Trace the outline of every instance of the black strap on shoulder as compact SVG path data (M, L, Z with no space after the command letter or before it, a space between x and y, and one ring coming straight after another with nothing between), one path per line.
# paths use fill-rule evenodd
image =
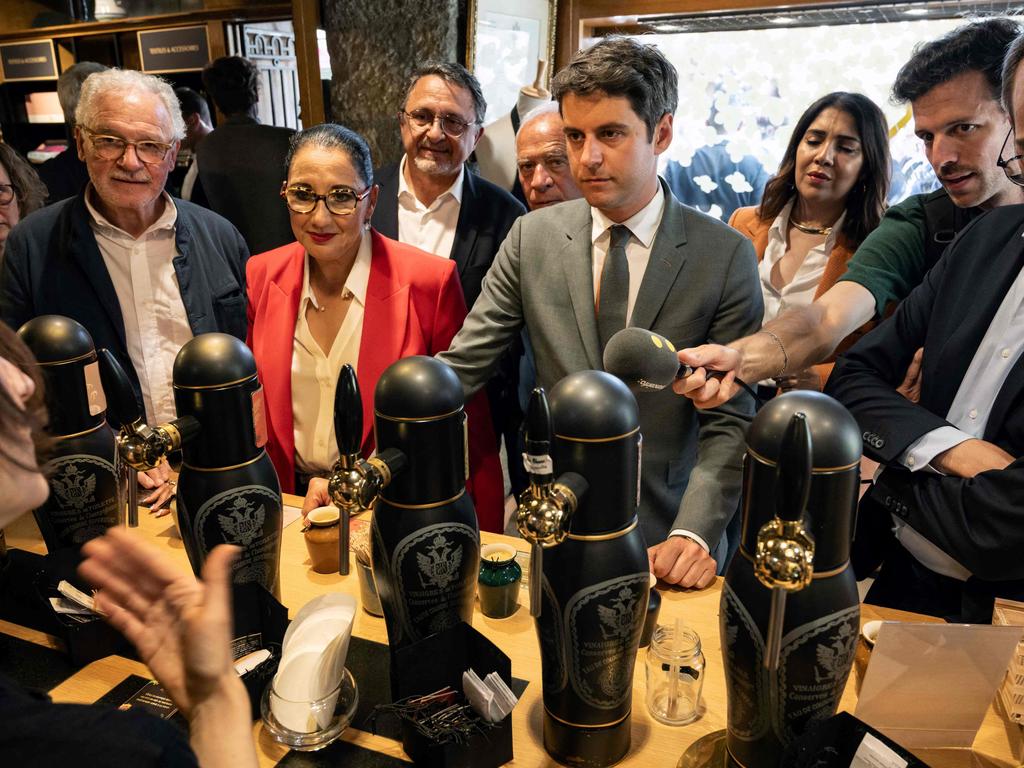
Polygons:
M923 201L925 232L925 256L928 269L935 264L948 246L962 229L981 212L979 208L959 208L952 200L943 188L927 195Z

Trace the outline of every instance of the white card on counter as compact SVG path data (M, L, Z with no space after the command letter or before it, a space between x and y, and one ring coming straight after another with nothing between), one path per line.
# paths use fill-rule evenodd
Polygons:
M850 764L850 768L906 768L908 764L907 760L903 758L871 733L866 733Z

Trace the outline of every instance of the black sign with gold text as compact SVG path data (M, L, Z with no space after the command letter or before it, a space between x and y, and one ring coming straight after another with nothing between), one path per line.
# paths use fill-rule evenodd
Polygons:
M3 81L54 80L58 75L53 40L47 39L0 44L0 65Z
M142 71L150 73L160 73L201 70L210 60L206 26L196 26L144 31L138 32Z

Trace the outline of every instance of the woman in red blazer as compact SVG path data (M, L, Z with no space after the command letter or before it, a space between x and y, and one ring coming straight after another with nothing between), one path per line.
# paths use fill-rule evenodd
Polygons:
M373 452L373 394L380 375L391 363L409 355L432 355L446 349L465 318L466 307L453 262L389 239L370 229L369 223L379 190L372 182L372 163L368 146L358 134L336 124L322 124L296 134L287 160L288 178L282 189L297 242L250 258L247 265L249 339L265 395L269 452L284 491L295 491L297 474L300 483L328 473L338 453L333 432L333 391L342 364L354 364L363 400L363 454ZM469 486L482 530L501 531L503 526L503 480L486 399L478 394L467 404L470 456Z
M889 184L890 164L886 120L880 109L869 98L857 93L833 92L815 101L797 121L778 171L766 185L760 206L736 209L728 223L752 241L758 257L766 324L785 308L810 303L837 282L853 253L869 232L877 226L884 211ZM833 366L827 362L776 382L784 388L797 387L821 389ZM854 332L839 346L841 352L869 328L869 324Z

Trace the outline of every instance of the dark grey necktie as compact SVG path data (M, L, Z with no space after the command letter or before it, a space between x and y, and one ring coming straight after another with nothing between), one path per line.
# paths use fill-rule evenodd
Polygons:
M610 229L610 243L601 274L599 300L597 316L599 335L602 351L613 334L626 327L629 283L629 272L626 254L626 246L632 233L625 225L613 225Z

